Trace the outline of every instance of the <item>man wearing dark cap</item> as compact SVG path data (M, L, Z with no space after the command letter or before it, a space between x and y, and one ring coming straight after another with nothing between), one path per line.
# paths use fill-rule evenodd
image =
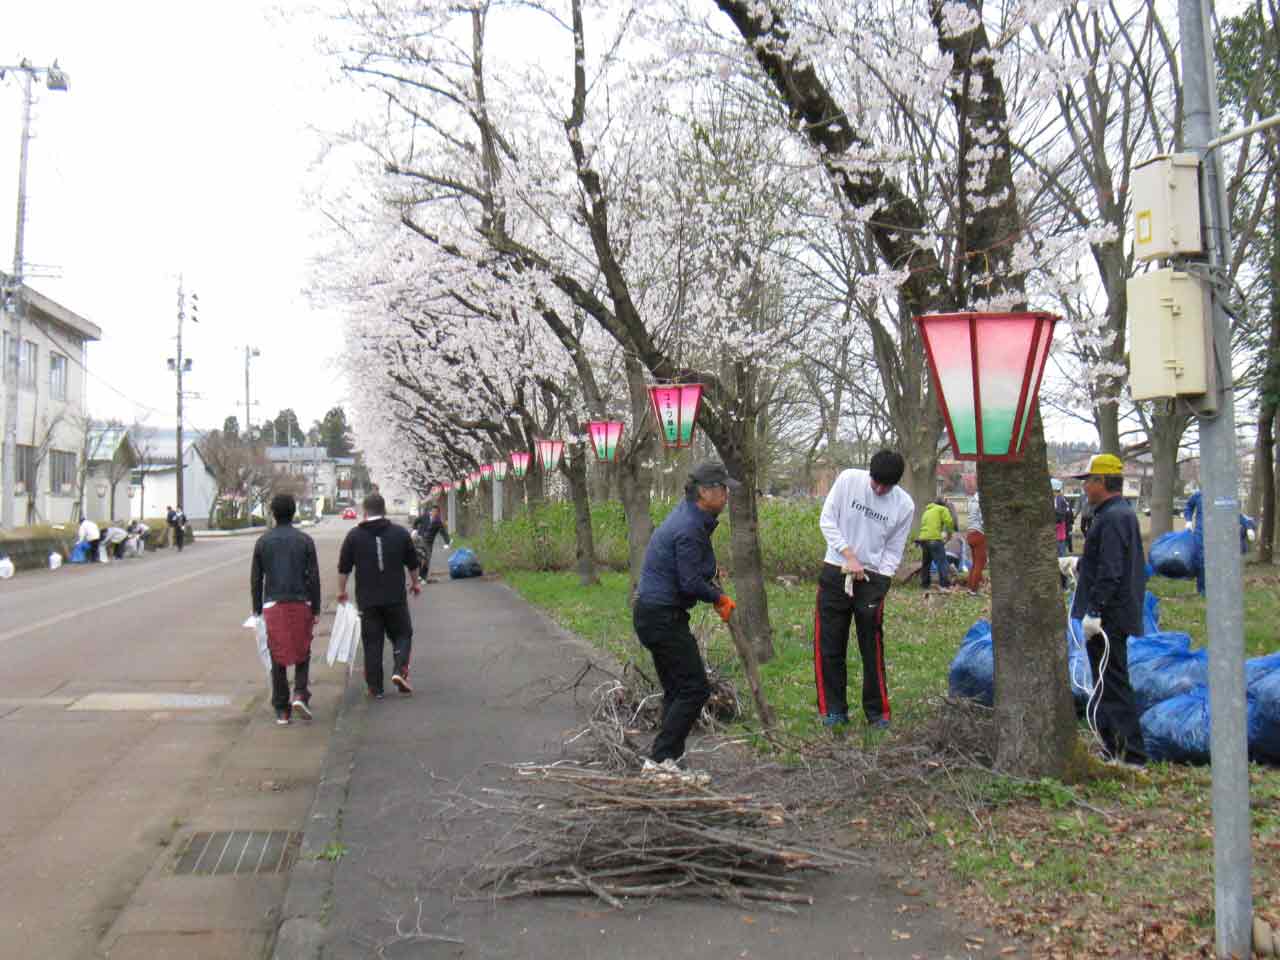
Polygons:
M1087 704L1087 714L1111 757L1140 765L1146 760L1145 747L1127 668L1127 641L1130 636L1142 636L1145 587L1145 561L1137 517L1123 496L1123 464L1115 454L1098 454L1091 459L1088 472L1074 477L1083 481L1083 490L1094 512L1085 540L1083 554L1077 566L1077 586L1070 617L1080 619L1096 684ZM1105 669L1099 669L1106 654Z
M739 482L730 478L722 462L706 461L692 470L685 488L686 497L653 533L647 548L633 611L633 623L639 641L651 654L664 693L661 728L652 746L652 762L670 768L684 755L687 736L711 693L695 638L689 628L689 610L699 601L711 603L727 624L736 604L716 585L717 563L711 540L721 512L727 504L729 488L738 488Z
M815 674L819 714L825 727L844 728L848 722L847 683L847 654L851 621L855 628L863 669L862 706L868 725L887 728L891 719L883 645L883 606L914 521L914 501L898 484L905 470L904 458L897 452L882 449L873 456L867 470L847 469L838 476L827 497L820 516L820 527L828 546L819 580L814 638Z

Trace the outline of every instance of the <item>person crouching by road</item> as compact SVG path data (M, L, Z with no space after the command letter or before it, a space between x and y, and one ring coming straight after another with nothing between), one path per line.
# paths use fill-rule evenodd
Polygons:
M321 610L320 576L316 548L311 537L292 526L297 504L291 494L277 494L270 506L276 525L256 541L251 568L251 591L254 614L265 618L268 647L271 655L272 701L279 725L288 725L294 712L310 720L309 664L315 621ZM294 683L292 699L289 692L288 669L294 667Z
M884 449L873 455L868 470L848 469L839 474L825 501L819 524L828 547L819 580L815 621L814 653L818 709L825 726L836 727L848 724L847 683L847 653L851 620L855 628L863 670L862 707L869 725L887 727L891 718L883 651L883 606L914 521L914 500L898 484L906 468L900 453Z
M411 591L416 597L421 591L418 570L418 556L408 530L386 519L385 498L374 492L362 501L364 520L349 531L341 547L338 565L338 603L346 602L348 577L354 571L356 578L356 600L360 615L366 682L369 695L377 699L383 699L383 638L390 638L394 663L391 680L402 695L413 693L409 680L409 670L413 631L406 589L406 570Z
M1089 659L1096 679L1104 651L1110 646L1105 670L1101 675L1101 690L1091 697L1086 710L1096 712L1098 733L1111 757L1135 764L1145 763L1146 751L1127 667L1127 641L1129 636L1142 636L1145 587L1145 561L1137 517L1123 496L1123 464L1115 454L1096 454L1091 460L1088 473L1077 476L1092 507L1092 518L1077 569L1077 586L1070 617L1081 619Z
M421 581L426 582L434 543L437 537L442 537L446 545L451 545L451 539L447 528L441 516L441 508L437 505L433 505L427 514L419 518L415 523L415 528L423 545L423 557L420 572Z
M699 648L689 626L689 610L699 601L711 603L727 624L736 604L715 582L718 569L711 538L728 498L728 488L739 486L719 461L701 462L689 475L684 497L652 535L646 551L633 610L633 625L640 643L650 652L664 694L660 728L651 751L652 763L672 766L685 754L687 736L711 694Z
M95 562L98 558L98 549L102 539L101 531L97 524L87 518L82 521L78 529L78 540L86 544L87 562Z

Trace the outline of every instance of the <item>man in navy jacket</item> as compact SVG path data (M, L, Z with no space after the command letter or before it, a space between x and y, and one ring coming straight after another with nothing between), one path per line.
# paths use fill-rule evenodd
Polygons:
M685 752L686 738L710 695L705 668L689 624L689 610L699 601L713 604L726 624L736 604L715 583L718 567L710 539L728 499L728 489L739 485L719 462L709 461L699 465L690 473L685 498L653 533L646 552L633 612L633 622L639 641L650 651L664 693L661 729L653 743L652 762L677 761Z

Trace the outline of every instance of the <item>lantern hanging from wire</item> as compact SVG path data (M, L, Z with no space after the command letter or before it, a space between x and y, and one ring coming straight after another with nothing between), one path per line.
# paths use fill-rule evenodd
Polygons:
M589 422L589 431L597 461L603 462L616 462L620 440L625 424L621 421L606 420Z
M503 460L496 461L491 465L494 479L501 481L506 479L509 467L508 461Z
M565 445L563 440L540 439L535 442L540 464L545 472L549 473L555 470L561 459Z
M492 463L482 464L479 471L483 479L491 479L493 472L493 467Z
M517 451L510 454L510 458L513 475L517 478L522 478L526 476L532 455L526 451Z
M652 407L658 427L658 431L664 447L678 449L692 446L693 431L703 392L703 384L660 383L648 387Z
M939 403L956 460L1007 461L1021 459L1030 422L1037 409L1038 393L1058 316L1040 312L1021 313L961 313L926 315L915 318L922 336Z

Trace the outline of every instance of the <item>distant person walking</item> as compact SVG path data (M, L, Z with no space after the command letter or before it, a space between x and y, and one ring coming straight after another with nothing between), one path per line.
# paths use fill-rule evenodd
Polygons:
M848 724L847 683L847 654L851 622L855 628L863 670L862 708L869 725L888 727L890 714L883 648L883 605L902 557L914 518L914 501L898 484L905 470L904 458L897 452L882 449L872 457L868 470L848 469L839 474L824 503L819 524L828 547L819 579L814 639L815 673L818 707L824 726L835 727Z
M980 587L983 573L987 560L987 541L985 535L979 494L975 492L968 500L967 509L967 523L966 540L969 545L972 557L972 566L968 574L967 586L970 594L976 594Z
M384 697L383 644L388 637L392 646L394 666L391 681L403 695L413 693L409 678L413 630L408 605L407 588L416 596L422 591L418 575L419 560L408 530L387 520L385 499L378 493L367 495L362 504L364 520L349 531L341 547L338 565L338 603L348 602L347 580L353 571L356 577L356 601L360 614L367 689L369 695L377 699Z
M431 557L436 537L442 537L446 546L452 543L446 526L442 519L440 505L433 505L428 513L418 518L415 524L415 530L422 545L420 576L424 583L427 579Z
M291 494L276 494L270 506L276 525L256 541L251 566L251 594L254 614L265 618L268 645L271 658L272 703L279 725L288 725L295 712L307 720L311 719L309 680L309 665L315 621L321 610L320 576L316 549L313 538L292 526L297 503ZM294 667L293 694L290 698L288 669Z
M183 550L185 534L185 527L187 520L185 513L180 509L167 506L166 520L173 533L174 543L179 553Z
M1063 486L1062 481L1056 478L1051 478L1051 487L1053 495L1053 506L1055 522L1055 535L1058 557L1065 557L1072 552L1071 532L1075 519L1074 511L1068 499L1063 493Z
M689 611L699 601L711 604L727 624L736 604L716 583L718 568L711 538L728 498L728 488L739 486L719 461L701 462L689 475L684 498L652 534L645 555L633 610L633 626L640 642L650 653L663 690L661 728L652 745L651 763L672 767L684 755L687 737L710 695L705 666L689 624Z

